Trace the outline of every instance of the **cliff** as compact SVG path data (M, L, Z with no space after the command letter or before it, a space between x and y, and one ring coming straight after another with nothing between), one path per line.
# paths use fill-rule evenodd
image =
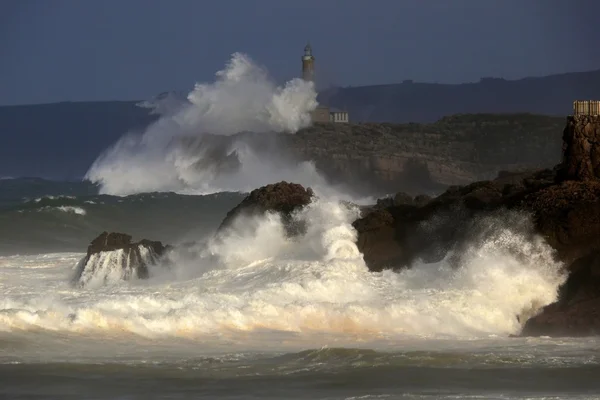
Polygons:
M388 193L400 190L413 194L428 192L438 192L449 185L463 185L477 180L490 179L503 170L518 170L550 167L560 161L561 139L556 133L564 127L564 118L520 114L504 115L483 114L479 115L459 115L446 117L432 124L317 124L286 138L287 146L303 159L315 161L318 168L335 182L352 182L367 186L371 191Z
M447 115L462 114L495 113L512 114L529 113L561 116L570 113L573 99L594 98L600 90L600 70L517 80L489 79L480 82L451 85L427 83L409 83L323 90L319 100L331 106L348 109L351 121L428 124L423 126L412 124L404 125L397 137L408 144L402 151L429 156L430 147L434 146L450 132L429 125ZM137 107L138 102L126 101L108 101L104 102L74 102L0 107L0 140L7 145L0 147L0 176L35 176L56 179L80 179L98 155L120 137L131 131L139 131L156 119L153 108ZM460 163L447 167L431 168L435 180L445 184L465 182L474 179L482 179L482 175L474 176L471 155L463 156L459 154ZM390 157L378 157L379 161L367 160L362 156L350 166L343 166L344 155L340 150L335 157L333 170L366 170L365 163L381 171L379 175L391 174L406 162ZM351 136L334 136L325 128L316 128L332 141L320 143L328 148L344 141L352 141L361 130L357 129ZM321 150L299 138L299 147L304 154L322 158L320 164L325 168ZM457 153L472 151L450 139L445 153L454 158ZM161 100L160 109L183 100L177 96L161 96L149 103ZM392 138L399 131L389 124L380 124L381 134L377 136ZM503 126L497 125L497 135L511 134L511 122ZM359 140L356 148L367 155L370 144ZM505 158L522 145L522 141L513 147L508 143ZM486 168L487 155L479 153L482 163L475 168ZM450 130L472 129L467 126L451 125ZM483 120L478 129L489 129ZM420 169L420 165L409 164L414 169ZM502 161L503 166L509 166L512 162ZM371 128L365 126L364 133L370 132ZM421 133L428 133L424 139Z

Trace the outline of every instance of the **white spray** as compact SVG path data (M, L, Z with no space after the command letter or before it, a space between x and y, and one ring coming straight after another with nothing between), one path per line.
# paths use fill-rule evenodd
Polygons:
M316 94L313 84L300 79L293 79L280 88L270 80L265 70L257 65L245 54L235 53L224 70L217 72L215 82L199 84L188 94L188 102L182 103L175 112L172 108L141 135L128 134L98 158L87 173L86 178L101 184L101 192L108 194L123 195L152 191L171 191L202 194L224 191L247 191L268 183L281 180L292 181L317 188L326 186L311 163L277 163L269 159L259 159L246 147L239 144L233 146L229 152L237 151L242 167L234 173L222 173L210 168L198 168L197 164L205 155L201 149L191 150L181 142L182 138L200 138L207 133L218 135L232 135L243 131L292 133L310 124L310 112L317 107Z
M284 238L282 222L274 215L243 222L246 230L232 230L224 240L212 242L195 258L174 258L175 266L169 278L152 269L149 281L131 281L100 288L74 290L64 281L51 279L35 269L20 269L19 275L11 276L11 268L7 267L0 288L5 293L17 283L27 286L0 300L0 330L31 329L48 329L75 333L120 334L128 332L149 337L228 337L239 334L245 345L268 338L271 333L286 332L303 336L318 332L331 340L337 335L357 337L365 339L411 337L481 337L517 333L521 327L516 317L527 315L556 299L558 287L564 278L549 246L540 238L534 238L506 226L466 250L459 268L453 268L445 261L433 264L420 264L400 273L370 273L355 245L356 233L351 224L357 212L335 202L320 200L310 205L298 217L308 222L306 235L293 239ZM52 293L62 293L61 297L53 297ZM22 277L25 270L32 276Z

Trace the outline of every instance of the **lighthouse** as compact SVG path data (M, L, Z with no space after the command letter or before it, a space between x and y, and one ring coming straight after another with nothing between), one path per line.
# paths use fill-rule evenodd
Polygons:
M311 113L311 118L312 122L323 123L331 122L334 123L349 123L348 112L331 108L323 104L319 104ZM309 42L304 49L304 54L302 57L302 79L305 81L314 83L314 63L315 59L312 53L312 49Z
M314 82L314 63L315 59L312 53L312 49L309 42L304 49L304 54L302 57L302 76L305 81L309 81Z

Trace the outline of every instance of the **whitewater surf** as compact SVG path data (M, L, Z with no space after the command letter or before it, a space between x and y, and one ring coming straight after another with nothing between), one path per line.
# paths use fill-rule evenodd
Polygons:
M305 235L290 240L278 215L240 220L223 240L206 242L171 256L171 267L153 266L148 280L101 280L83 287L73 286L70 279L82 253L0 257L0 311L0 358L4 390L19 394L20 370L37 375L54 392L65 394L60 388L74 372L84 392L97 385L86 378L91 375L134 383L123 387L97 387L98 398L110 398L124 391L135 396L162 393L171 396L186 396L180 384L192 390L206 390L210 397L243 397L246 390L269 395L261 386L273 381L272 390L287 398L378 396L412 398L452 398L457 393L497 398L529 398L522 393L549 394L575 392L574 398L586 398L581 391L597 388L597 380L582 380L582 375L599 373L597 342L586 340L508 339L508 335L520 331L519 315L524 317L556 298L558 286L564 279L548 245L507 229L468 250L459 268L453 268L445 261L428 265L420 264L401 272L369 272L355 244L356 235L351 224L358 210L336 201L316 200L297 216L308 222ZM464 384L466 379L477 379L477 385ZM346 382L340 390L337 382Z
M295 79L279 88L246 56L237 53L213 83L198 84L183 103L170 108L144 133L127 135L98 158L86 176L93 182L80 190L56 190L41 195L26 182L0 202L0 395L7 398L96 398L227 398L366 399L383 398L428 399L484 398L489 399L594 398L600 391L600 358L597 339L509 338L520 331L524 320L555 300L565 276L546 241L522 229L526 223L513 224L515 216L499 215L493 231L461 248L457 258L450 254L434 264L419 261L399 272L370 272L356 244L357 235L351 223L360 215L359 200L328 184L310 163L297 163L274 154L270 158L241 143L205 142L206 135L227 136L245 130L290 134L311 121L307 118L316 105L313 85ZM238 218L224 235L213 235L228 211L244 198L244 192L282 179L311 186L318 196L294 216L306 226L301 236L289 237L279 214L269 214ZM106 229L176 245L163 261L150 266L147 279L140 279L106 254L93 259L84 281L72 281L89 241Z
M69 289L69 279L57 279L50 291L45 291L45 267L43 263L24 270L15 265L22 258L4 258L3 263L6 267L1 289L7 292L18 283L24 292L35 296L9 296L2 302L2 326L6 331L37 329L95 334L131 333L151 338L164 337L182 337L201 338L205 335L242 332L266 335L265 331L354 335L364 340L397 336L479 338L516 334L521 327L516 317L533 311L556 300L558 285L564 281L559 264L553 261L551 249L544 242L530 243L517 233L507 230L491 237L472 253L457 270L445 262L418 265L399 273L389 272L373 273L368 270L355 244L356 234L351 224L359 212L335 202L317 201L307 207L298 218L308 221L306 234L297 239L289 239L277 214L249 220L241 219L225 239L198 246L196 256L172 254L173 267L154 266L149 281L130 282L101 280L98 297L93 285L85 290ZM67 274L64 263L72 268L77 262L77 256L46 256L48 272ZM527 266L512 251L517 245L531 263ZM117 262L95 273L110 274L106 269L123 269ZM55 292L63 293L67 296L56 300ZM38 258L34 256L26 261L34 264ZM18 271L17 277L11 275L10 270Z

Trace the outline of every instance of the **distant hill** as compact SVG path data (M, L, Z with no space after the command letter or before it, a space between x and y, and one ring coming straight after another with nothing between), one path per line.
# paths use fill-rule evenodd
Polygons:
M509 81L501 79L485 79L479 82L454 85L408 82L397 84L329 89L320 94L320 101L334 107L348 109L352 121L403 123L411 122L420 123L434 122L445 116L456 114L495 113L531 113L545 115L565 116L571 112L573 99L600 99L600 70L588 72L572 73ZM35 105L9 106L0 107L0 178L12 176L32 176L56 179L77 179L83 176L99 153L129 131L140 130L157 118L150 108L139 107L137 102L125 101L108 101L104 102L71 102Z
M330 106L348 110L351 121L372 122L433 122L445 116L456 114L491 113L528 113L563 116L571 113L573 100L600 99L600 70L595 71L571 73L513 80L506 80L499 78L484 78L476 83L448 84L421 83L409 81L398 84L356 87L334 88L323 91L319 97L320 101Z

